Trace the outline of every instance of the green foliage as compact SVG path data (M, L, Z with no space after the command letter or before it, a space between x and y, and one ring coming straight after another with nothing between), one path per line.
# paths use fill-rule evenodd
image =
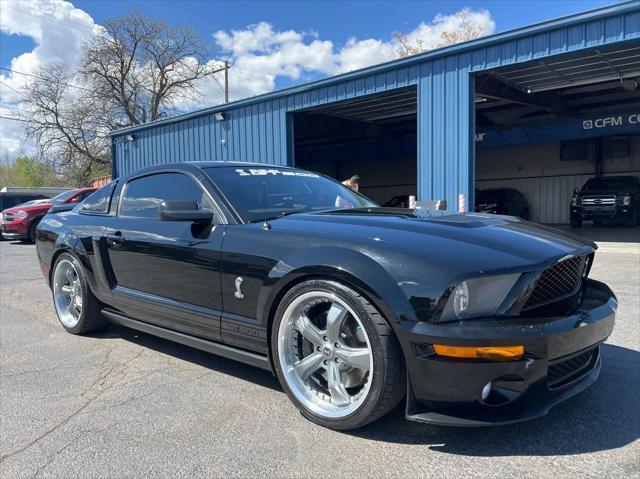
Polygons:
M19 156L13 163L0 165L0 187L6 186L25 187L58 186L67 186L68 181L53 172L49 166L30 157L26 156Z
M12 169L13 178L16 183L15 186L34 187L44 186L44 182L46 175L44 165L31 158L23 156L16 159Z

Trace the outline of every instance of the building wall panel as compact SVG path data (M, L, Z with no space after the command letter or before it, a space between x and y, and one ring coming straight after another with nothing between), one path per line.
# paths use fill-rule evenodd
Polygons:
M473 110L473 73L512 64L640 38L640 2L616 5L504 33L467 43L297 87L205 110L115 133L113 137L113 175L117 176L156 164L179 161L202 160L222 161L226 160L249 161L282 165L292 163L291 134L291 120L287 115L291 112L387 91L418 84L418 194L420 199L447 199L451 209L456 207L459 193L465 195L468 207L472 206L471 194L474 185ZM216 121L213 114L221 110L225 116L225 121ZM126 141L127 134L134 135L135 141Z

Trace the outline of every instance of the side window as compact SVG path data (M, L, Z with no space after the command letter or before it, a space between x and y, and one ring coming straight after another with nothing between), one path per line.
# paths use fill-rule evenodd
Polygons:
M113 182L90 194L82 204L80 208L80 213L99 214L104 214L108 213L110 204L111 194L117 182Z
M81 202L83 201L94 193L96 191L86 191L79 195L78 201Z
M177 173L160 173L132 180L126 184L121 202L119 215L156 219L159 205L166 200L189 200L196 201L201 209L211 209L204 192L194 180L185 174Z

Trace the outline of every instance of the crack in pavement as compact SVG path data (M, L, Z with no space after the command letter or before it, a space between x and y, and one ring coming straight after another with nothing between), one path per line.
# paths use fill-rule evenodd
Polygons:
M64 419L48 429L27 444L15 450L0 457L0 465L8 459L17 455L23 452L52 434L66 425L88 408L95 402L100 399L117 385L117 380L112 386L105 386L113 373L119 369L123 378L126 374L126 369L129 364L137 359L144 354L144 350L140 351L133 357L121 363L117 364L110 363L112 354L118 346L117 344L110 347L107 352L104 359L98 367L102 369L98 376L86 389L81 395L87 400L82 406L78 408ZM105 388L97 392L93 396L87 397L91 392L95 391L96 387Z

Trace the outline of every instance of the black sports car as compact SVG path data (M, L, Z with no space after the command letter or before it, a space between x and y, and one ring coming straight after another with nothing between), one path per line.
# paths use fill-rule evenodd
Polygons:
M476 197L475 210L478 212L517 216L525 220L529 220L530 214L529 205L525 196L519 191L513 188L491 188L476 192Z
M46 215L37 231L37 254L61 323L68 332L80 335L114 322L273 371L290 398L308 419L334 429L356 428L383 416L406 397L406 416L412 420L451 425L489 425L519 421L544 415L553 405L578 393L594 382L600 371L599 345L612 333L617 300L606 285L587 278L594 256L595 244L514 218L484 214L447 214L381 207L329 178L297 169L242 163L199 162L169 165L142 170L102 188L71 211Z

